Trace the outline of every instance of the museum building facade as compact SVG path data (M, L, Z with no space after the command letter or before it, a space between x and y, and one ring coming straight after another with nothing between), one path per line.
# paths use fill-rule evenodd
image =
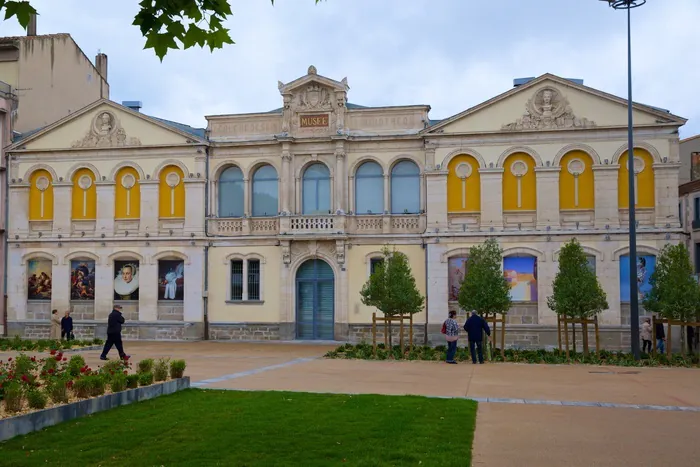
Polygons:
M49 309L72 310L81 336L99 335L113 303L122 303L127 319L126 338L261 340L369 340L372 309L361 304L359 292L387 244L406 254L420 291L427 296L426 309L414 317L414 333L418 341L441 342L440 327L449 310L458 308L455 294L466 268L469 248L495 236L504 250L504 271L510 283L513 306L508 315L508 341L511 345L540 346L556 344L556 318L547 305L561 244L578 237L599 277L610 306L601 316L603 339L608 347L624 347L629 326L627 236L627 101L554 75L543 75L443 121L429 120L429 106L364 107L348 103L348 81L325 78L311 66L304 77L279 86L283 107L266 113L209 116L206 133L102 100L18 142L10 148L9 327L11 333L33 336L47 335ZM662 109L634 104L639 259L636 278L645 294L658 251L667 243L681 241L678 214L679 127L686 121Z

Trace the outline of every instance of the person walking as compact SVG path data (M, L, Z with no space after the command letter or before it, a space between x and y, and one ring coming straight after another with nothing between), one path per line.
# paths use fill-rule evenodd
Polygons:
M645 318L644 322L642 326L641 334L641 338L643 343L643 347L642 351L645 353L651 353L652 349L652 329L651 322L650 318Z
M446 363L451 364L455 364L458 363L454 360L457 349L457 343L459 336L459 327L457 322L455 319L456 315L456 311L450 311L448 317L443 324L442 333L446 335L447 347L447 352Z
M68 342L73 339L73 320L70 315L70 311L66 311L64 316L61 320L61 339L65 338Z
M107 333L107 338L101 355L99 360L107 360L107 355L113 346L116 346L120 358L129 360L130 356L125 354L123 349L121 333L122 325L125 321L121 311L122 309L121 305L114 305L113 309L108 318Z
M464 326L464 330L467 332L471 357L474 365L477 361L477 354L480 365L484 363L483 352L483 333L485 332L488 338L490 338L490 329L487 322L482 317L477 314L476 310L472 310L471 315L467 320Z
M665 343L666 341L665 330L662 322L656 322L655 327L655 335L657 342L657 350L661 353L665 353Z
M61 319L58 314L58 310L54 309L51 313L50 339L55 340L59 340L61 337Z

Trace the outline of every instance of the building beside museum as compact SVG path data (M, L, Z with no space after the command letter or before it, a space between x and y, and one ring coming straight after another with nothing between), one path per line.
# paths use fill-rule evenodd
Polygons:
M209 116L207 132L146 116L137 110L102 99L14 144L10 149L10 264L9 309L12 334L47 335L49 309L72 309L81 336L99 335L113 303L122 303L127 315L126 338L201 338L241 340L369 340L372 309L361 304L359 292L387 244L406 254L420 291L427 296L426 309L414 317L416 339L441 343L440 326L450 309L457 308L454 293L464 272L470 247L496 236L504 250L504 272L511 283L514 303L508 317L508 341L511 345L538 346L556 344L556 316L546 307L561 245L576 236L589 254L611 306L601 316L601 335L608 347L628 346L629 315L627 241L627 101L552 74L518 81L513 89L442 121L429 120L429 105L366 107L348 102L349 81L324 78L312 66L302 78L278 85L283 107L269 112ZM679 148L678 129L686 120L659 108L634 104L639 262L636 269L641 293L647 292L657 253L666 243L682 241L678 206Z

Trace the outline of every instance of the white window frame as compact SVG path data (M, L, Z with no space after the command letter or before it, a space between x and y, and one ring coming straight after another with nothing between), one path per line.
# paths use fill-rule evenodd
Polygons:
M226 303L235 304L260 304L264 303L264 272L265 258L261 255L254 253L244 254L234 253L226 257L224 263L227 268L227 284ZM260 295L259 299L253 300L248 299L248 260L258 260L260 265L259 278L259 283ZM243 261L243 281L242 285L243 289L241 301L232 299L232 261Z

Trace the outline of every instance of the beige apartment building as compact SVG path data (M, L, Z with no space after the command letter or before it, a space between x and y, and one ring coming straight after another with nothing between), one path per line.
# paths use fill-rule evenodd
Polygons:
M700 274L700 135L696 135L680 141L681 170L679 177L679 211L684 231L686 244L690 252L696 274Z

